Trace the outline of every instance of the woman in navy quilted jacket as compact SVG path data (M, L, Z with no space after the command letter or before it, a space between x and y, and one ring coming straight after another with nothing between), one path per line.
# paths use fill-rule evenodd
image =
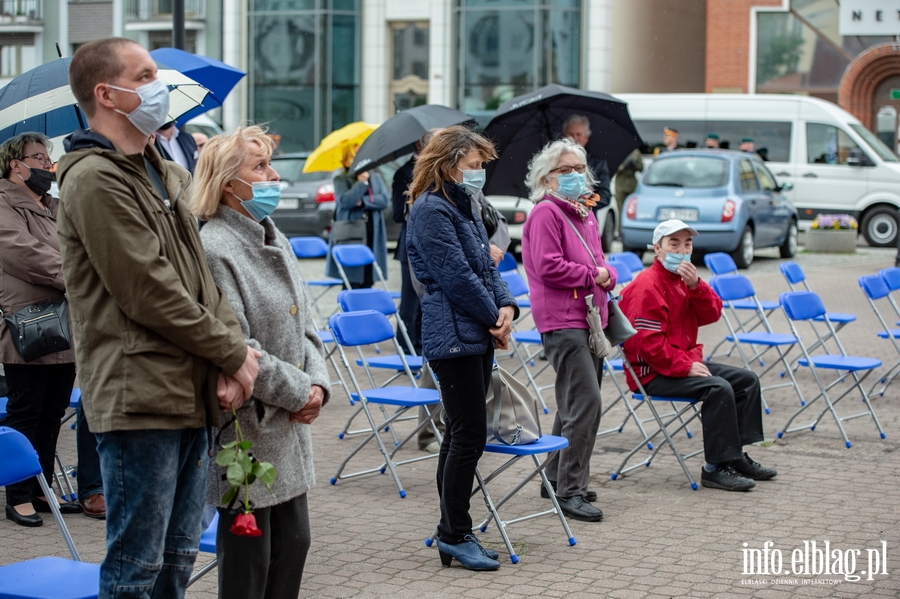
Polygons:
M493 145L486 139L460 125L439 132L418 156L409 193L411 207L407 236L407 251L415 276L424 286L422 331L423 351L439 383L446 417L446 430L439 456L437 482L441 513L438 535L438 546L443 565L449 566L453 557L471 570L497 570L497 553L483 548L472 533L472 521L469 514L470 498L477 463L484 450L487 428L485 402L492 369L494 348L506 349L518 306L492 262L487 234L479 214L471 209L470 194L480 190L486 180L482 163L497 158Z

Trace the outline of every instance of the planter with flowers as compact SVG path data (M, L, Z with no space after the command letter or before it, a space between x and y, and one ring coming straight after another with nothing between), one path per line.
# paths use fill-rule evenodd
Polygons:
M810 252L833 253L854 253L856 249L858 230L858 224L855 218L845 214L820 214L814 221L806 234L806 250Z

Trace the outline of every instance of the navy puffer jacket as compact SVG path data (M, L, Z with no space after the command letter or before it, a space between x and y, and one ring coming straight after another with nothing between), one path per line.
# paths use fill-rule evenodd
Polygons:
M408 257L416 277L425 286L425 295L422 300L422 338L424 355L429 359L441 359L483 354L491 347L492 340L489 329L496 324L501 306L513 306L518 317L518 305L491 261L488 238L480 216L472 212L469 196L462 186L450 183L446 187L453 204L435 191L424 192L413 204L408 223L407 240Z

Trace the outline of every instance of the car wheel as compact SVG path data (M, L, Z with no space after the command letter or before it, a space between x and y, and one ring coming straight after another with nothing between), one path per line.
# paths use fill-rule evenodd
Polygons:
M791 219L786 237L779 249L781 258L790 258L795 256L798 248L798 230L796 222L792 219Z
M601 237L601 247L605 254L609 254L612 250L612 246L615 235L615 218L611 210L607 212Z
M753 229L749 224L745 226L741 235L739 244L735 250L730 253L737 266L741 269L745 269L749 267L753 260L754 254L754 246Z
M879 206L867 211L862 220L861 227L864 236L869 245L875 247L893 247L897 245L898 228L900 228L900 213L894 208L887 206Z

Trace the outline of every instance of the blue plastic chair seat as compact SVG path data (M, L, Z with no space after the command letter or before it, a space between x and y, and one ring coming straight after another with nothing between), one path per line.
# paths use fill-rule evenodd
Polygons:
M695 403L699 401L699 400L691 398L674 397L652 396L651 399L658 401L676 402ZM641 394L636 393L632 396L634 400L642 401L646 398Z
M878 337L885 339L892 337L896 339L900 339L900 329L892 329L889 331L880 331L877 333Z
M736 300L738 301L725 302L725 305L735 309L748 310L756 310L757 306L755 302L750 300ZM764 311L771 311L777 309L780 305L777 301L764 301L760 300L760 304Z
M827 312L826 315L831 322L840 324L853 322L856 320L856 316L852 314L846 313ZM820 315L812 319L818 322L824 322L825 320L824 316Z
M371 403L390 405L411 407L436 404L440 402L440 396L438 391L434 389L429 389L406 387L387 387L383 388L371 389L364 391L366 399ZM352 392L351 397L353 402L359 402L359 394Z
M511 337L518 343L522 343L541 344L542 342L540 333L536 330L529 330L531 331L513 332Z
M371 358L366 358L365 361L371 368L394 369L398 371L403 371L404 369L402 362L399 356L395 354L393 355L379 356ZM406 361L410 369L414 371L421 370L423 366L423 358L419 356L406 355ZM355 363L359 366L363 365L363 359L357 359Z
M7 414L6 410L8 399L7 397L0 397L0 421L6 418Z
M624 371L623 362L621 359L614 359L612 360L608 360L609 366L611 366L613 370L618 371Z
M812 356L812 362L815 367L820 368L843 370L850 371L869 370L882 366L881 360L866 357L835 355L821 355L819 356ZM798 362L801 366L808 367L808 360L805 358L799 358Z
M793 335L784 334L761 332L753 332L749 333L737 333L738 341L749 344L771 346L788 345L792 345L796 343L796 339ZM727 335L725 339L732 343L734 339L732 335Z
M310 280L306 281L306 284L310 286L316 286L327 287L343 285L343 281L339 279L331 278L326 278L328 279Z
M555 451L569 446L569 441L564 437L549 435L543 435L537 442L521 445L507 445L500 443L490 442L485 445L484 452L509 455L519 455L519 456L540 454Z
M521 298L516 298L516 301L520 309L527 308L531 308L531 303L529 299Z
M53 599L96 599L99 593L100 564L74 561L57 557L43 557L0 567L0 598Z
M216 539L219 516L218 512L217 512L210 524L200 537L199 550L203 552L216 554Z
M323 344L334 343L335 341L333 334L329 331L321 330L317 330L317 334L320 338Z
M69 407L73 409L77 408L80 402L82 394L80 388L74 388L71 393L70 398L70 402Z

